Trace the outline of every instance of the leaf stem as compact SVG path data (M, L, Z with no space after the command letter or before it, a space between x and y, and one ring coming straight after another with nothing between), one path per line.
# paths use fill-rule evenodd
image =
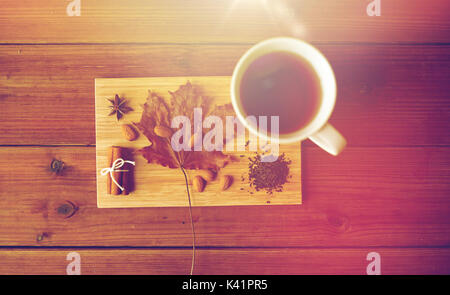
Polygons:
M196 241L194 225L192 214L192 209L191 200L190 196L189 189L188 181L186 173L182 165L180 165L180 168L184 175L187 193L188 197L189 205L189 210L191 226L193 240L192 241L192 257L191 266L190 275L193 275L194 266L195 258L195 239Z

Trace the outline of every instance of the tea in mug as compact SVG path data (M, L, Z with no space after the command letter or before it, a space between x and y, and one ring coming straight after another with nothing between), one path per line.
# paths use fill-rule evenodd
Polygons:
M322 95L320 81L315 71L309 62L300 56L287 52L278 51L280 52L272 52L257 58L248 66L242 77L240 87L240 100L243 112L248 116L268 116L279 116L279 131L280 135L292 133L301 129L307 125L316 115L319 110ZM270 134L270 119L268 119L268 131Z

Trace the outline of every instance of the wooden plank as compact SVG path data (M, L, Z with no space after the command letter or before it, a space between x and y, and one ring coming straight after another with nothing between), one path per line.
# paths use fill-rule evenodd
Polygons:
M0 99L2 110L0 125L0 144L95 144L94 87L94 79L98 77L135 77L203 75L231 75L234 65L249 46L243 45L97 45L34 46L11 45L0 47ZM338 101L330 121L347 137L350 146L435 145L450 145L450 122L447 118L450 111L450 85L447 80L450 75L450 46L414 46L318 45L334 67L338 83Z
M410 0L382 1L381 16L370 18L365 10L370 1L350 0L295 1L263 0L227 1L193 0L187 4L180 0L151 1L145 0L131 0L124 3L118 0L81 1L81 16L68 17L66 11L67 1L53 0L31 0L24 3L12 0L4 0L0 9L0 43L69 43L88 42L95 43L158 42L206 43L211 42L255 42L269 37L283 35L292 35L311 41L390 42L448 42L450 34L447 0L436 0L432 1Z
M212 106L223 106L230 103L229 97L231 77L225 76L202 76L198 77L165 77L143 78L97 79L95 93L96 107L97 203L99 208L152 207L185 207L188 203L186 197L186 183L178 181L182 175L181 169L168 169L159 165L149 165L143 157L135 157L134 179L136 190L126 196L121 195L115 196L107 193L107 177L101 175L101 171L111 165L108 158L110 147L115 146L125 147L136 151L145 147L149 146L149 140L142 134L137 140L130 142L123 138L121 124L129 124L140 121L142 116L142 106L147 100L149 89L157 93L169 104L170 98L169 91L176 92L181 85L185 85L188 81L203 95L210 98ZM289 179L280 192L274 191L270 198L265 190L257 191L248 187L248 158L255 156L256 148L252 150L253 142L258 146L258 140L253 141L248 147L241 151L236 150L224 152L232 157L226 167L221 168L216 180L208 183L203 192L198 192L192 189L190 191L192 206L274 205L301 204L301 143L296 143L278 146L278 155L284 154L292 162L289 166ZM127 105L135 111L126 114L119 124L115 117L109 117L111 103L107 100L114 98L115 94L126 98ZM233 177L233 184L225 191L220 190L219 179L224 175L229 175ZM191 184L193 179L200 172L187 169L186 173ZM208 109L207 105L200 105L206 118ZM259 151L261 154L261 147L266 144L259 142ZM222 128L226 128L225 121ZM275 152L269 148L268 152Z
M450 168L450 155L448 147L384 148L362 148L348 147L339 157L333 157L315 147L305 147L302 154L303 194L304 204L300 206L260 206L202 207L192 208L199 246L279 247L318 246L322 247L357 246L371 247L382 246L446 246L450 244L449 184ZM0 153L0 246L190 246L192 242L188 208L97 209L96 201L95 164L95 148L67 147L46 148L30 147L2 147ZM55 158L65 161L67 168L63 175L54 175L49 170L50 161Z
M367 254L371 252L379 252L381 259L381 275L450 275L450 250L446 248L403 248L391 249L387 248L323 249L244 249L198 249L194 274L203 275L259 275L304 274L367 275L367 267L371 261L366 260ZM34 250L0 249L0 275L65 275L67 266L71 261L66 260L67 255L74 250L80 255L81 275L188 275L191 262L191 249L133 249L129 250L111 249L82 249Z

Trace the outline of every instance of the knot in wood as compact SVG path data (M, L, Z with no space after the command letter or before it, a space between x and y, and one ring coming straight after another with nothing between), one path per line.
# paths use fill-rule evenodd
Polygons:
M345 231L349 230L350 226L350 222L348 218L346 216L334 215L329 215L327 218L329 223L334 227L340 231Z
M65 218L69 218L73 216L77 210L78 209L76 206L76 205L69 201L65 201L67 202L61 205L57 208L57 213L65 217Z
M64 169L65 163L63 161L55 159L53 159L50 165L51 171L57 174L61 174Z
M41 233L36 236L36 241L38 242L42 242L40 241L44 240L44 238L48 238L50 237L50 233L46 232L43 232Z

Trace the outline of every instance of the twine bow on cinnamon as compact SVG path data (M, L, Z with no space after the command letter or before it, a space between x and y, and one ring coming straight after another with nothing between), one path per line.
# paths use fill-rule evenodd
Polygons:
M129 172L129 170L120 170L118 169L122 168L125 163L128 163L134 166L136 165L134 161L128 161L121 158L119 158L115 160L110 168L105 168L101 170L101 175L103 176L107 176L105 175L110 174L111 179L116 186L122 191L126 190L125 189L125 188L120 185L114 177L113 174L115 172Z

